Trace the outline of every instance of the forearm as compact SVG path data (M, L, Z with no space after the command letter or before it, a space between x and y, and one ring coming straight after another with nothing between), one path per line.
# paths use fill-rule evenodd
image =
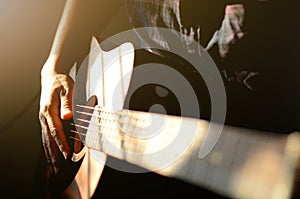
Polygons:
M49 58L53 64L45 64L42 71L48 72L49 70L61 73L66 73L69 69L75 62L80 63L88 53L90 41L93 36L97 36L103 29L105 25L109 20L116 9L111 6L114 5L107 0L66 0L66 2L58 27L55 35L50 53Z
M78 11L79 1L81 0L67 0L57 29L56 32L52 46L49 57L57 62L58 60L62 60L61 58L67 49L68 44L67 39L68 41L68 37L74 28L75 21L76 19L76 14ZM52 65L54 71L62 71L63 69L62 67L67 65L63 64Z
M72 33L75 28L76 14L78 14L80 0L66 0L66 1L62 15L60 19L59 25L58 25L52 46L49 56L48 61L51 60L50 62L55 64L45 64L43 68L42 72L54 71L59 72L65 72L69 66L70 62L73 58L71 56L67 55L70 50L70 44L69 44L72 39L71 38L73 34Z

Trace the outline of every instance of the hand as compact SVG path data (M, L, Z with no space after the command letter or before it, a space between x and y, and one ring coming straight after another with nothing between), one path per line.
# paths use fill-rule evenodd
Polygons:
M219 51L221 57L225 57L228 53L230 44L234 43L236 39L241 39L244 35L243 31L242 30L243 23L245 10L244 11L244 6L241 4L237 4L233 5L227 5L225 11L225 16L223 20L222 25L219 31L218 30L219 37L218 41Z
M74 82L70 76L66 74L57 72L52 68L56 64L56 60L50 57L49 57L44 66L41 75L41 84L42 86L40 102L39 118L42 130L42 138L43 146L47 160L50 166L52 173L57 174L58 172L58 156L59 150L63 155L66 160L70 155L70 149L65 135L63 129L62 120L67 120L72 118L72 96L73 86Z

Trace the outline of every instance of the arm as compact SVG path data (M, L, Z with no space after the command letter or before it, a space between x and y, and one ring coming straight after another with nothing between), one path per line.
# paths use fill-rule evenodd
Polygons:
M108 21L116 6L111 4L117 4L104 0L67 0L57 30L49 56L44 65L41 71L41 84L42 88L41 92L39 117L42 130L42 137L43 145L48 162L53 173L58 173L58 168L57 163L59 151L61 151L66 160L71 155L70 149L67 143L66 137L63 131L62 120L66 120L72 118L72 96L73 80L69 77L68 72L71 66L76 62L80 62L88 54L90 38L94 35L98 35L101 30Z

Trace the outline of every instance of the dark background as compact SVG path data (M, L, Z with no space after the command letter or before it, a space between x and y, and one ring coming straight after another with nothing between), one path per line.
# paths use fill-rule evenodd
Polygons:
M44 1L36 0L0 0L0 92L1 90L0 105L1 114L0 119L0 153L1 157L0 176L0 198L31 198L33 189L34 178L37 164L40 159L41 146L40 137L40 127L38 121L38 110L40 86L40 71L48 55L63 7L65 1L59 0Z

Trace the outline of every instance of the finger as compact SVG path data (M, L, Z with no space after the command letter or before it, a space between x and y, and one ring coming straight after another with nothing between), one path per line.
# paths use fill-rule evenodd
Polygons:
M231 27L230 22L228 17L225 17L225 18L222 23L222 26L220 30L219 43L218 41L219 52L220 56L224 58L229 51L229 45L234 39L234 33Z
M66 93L62 93L61 98L61 105L60 110L61 108L60 115L61 119L66 120L71 119L73 115L72 106L72 89L71 89L65 94Z
M238 18L238 16L237 18L236 16L231 19L231 24L235 33L239 39L244 35L241 27L242 23L241 25L240 22Z
M244 9L243 5L239 4L235 5L233 5L227 6L226 11L226 15L229 17L232 28L235 32L235 33L239 39L244 35L242 29L244 17Z
M224 19L222 24L221 31L220 39L221 43L226 44L227 44L231 43L234 39L234 30L232 28L231 23L229 17L225 17L225 19Z
M60 111L60 115L61 119L66 120L71 119L73 115L72 105L73 89L73 82L71 78L68 78L64 85L63 84L63 88L61 92L61 98Z
M46 118L41 114L40 115L40 120L42 136L42 141L43 147L48 165L49 165L51 173L56 174L58 173L58 154L57 147L53 139L50 135L49 137L49 129L47 126Z
M70 154L70 150L65 134L64 134L62 122L59 116L59 113L57 109L56 108L54 109L49 110L49 114L48 117L46 117L50 134L54 140L65 159L67 159L68 158Z
M52 174L56 174L59 172L58 165L58 161L57 156L58 158L57 150L54 149L57 149L56 145L51 142L54 139L52 138L51 140L51 136L47 136L48 133L42 130L42 138L43 146L47 162L49 166L50 170L50 171Z

